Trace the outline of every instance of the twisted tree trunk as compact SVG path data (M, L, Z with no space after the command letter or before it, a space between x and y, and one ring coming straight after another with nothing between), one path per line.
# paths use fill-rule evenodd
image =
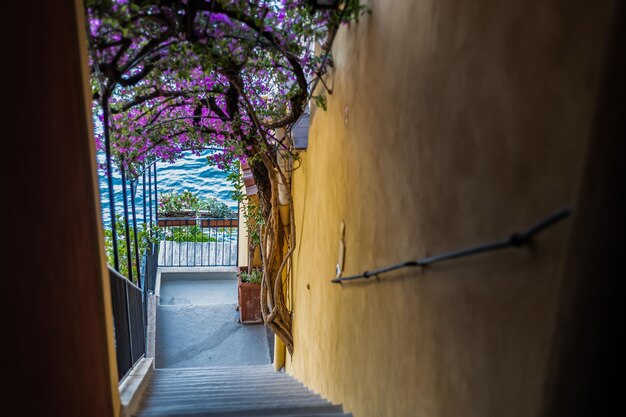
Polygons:
M284 286L288 281L288 275L285 271L285 267L293 250L293 234L282 226L279 207L279 178L285 178L274 158L264 155L262 161L253 165L253 173L258 189L265 223L261 228L261 252L264 273L261 285L261 309L264 321L283 342L290 353L293 353L293 340L291 332L291 312L288 308L284 291ZM287 280L282 280L285 273ZM287 244L287 252L285 252L285 244Z

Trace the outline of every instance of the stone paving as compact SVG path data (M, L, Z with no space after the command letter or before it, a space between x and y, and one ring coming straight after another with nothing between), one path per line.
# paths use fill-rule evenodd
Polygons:
M206 278L197 274L193 274L193 279L185 279L185 274L176 274L170 279L162 278L160 290L160 303L157 307L156 334L156 368L183 368L217 366L258 365L271 363L266 328L262 325L245 325L238 322L239 314L236 310L237 300L237 282L234 273L206 274Z

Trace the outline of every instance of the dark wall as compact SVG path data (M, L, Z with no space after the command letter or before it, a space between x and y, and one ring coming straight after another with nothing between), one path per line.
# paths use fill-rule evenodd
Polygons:
M626 153L626 79L626 8L622 2L615 14L606 68L595 114L594 126L578 201L564 277L550 365L551 376L547 389L545 416L573 416L624 415L622 372L624 345L622 334L623 322L624 272L623 259L626 246L626 201L624 195L626 172L623 158Z
M3 293L2 335L3 345L3 374L9 388L2 402L2 415L47 416L110 416L116 414L109 354L110 328L106 323L105 287L103 283L104 262L95 183L94 151L87 97L85 45L78 33L84 33L84 22L74 1L50 2L3 2L1 31L2 53L1 108L2 120L2 186Z

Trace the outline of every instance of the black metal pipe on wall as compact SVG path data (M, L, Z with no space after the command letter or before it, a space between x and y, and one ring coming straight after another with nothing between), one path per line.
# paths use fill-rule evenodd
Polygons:
M535 235L569 217L573 210L569 208L565 208L555 212L522 232L514 233L508 238L500 241L478 245L471 247L444 253L420 259L407 261L375 269L351 276L335 278L330 281L333 283L341 284L345 282L370 278L401 269L412 267L426 267L433 264L492 251L521 246L528 244Z

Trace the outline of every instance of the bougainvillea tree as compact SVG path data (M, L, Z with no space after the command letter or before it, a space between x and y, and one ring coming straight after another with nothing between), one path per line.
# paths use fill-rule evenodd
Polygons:
M357 0L342 0L337 10L314 10L308 0L87 0L94 97L103 125L102 137L97 138L99 148L110 152L112 160L132 175L156 160L176 160L183 151L192 150L198 153L207 148L220 149L210 157L219 168L238 173L238 162L244 160L250 164L259 192L261 214L263 218L261 234L264 275L262 283L262 310L264 319L292 352L291 317L284 299L282 280L295 246L295 232L289 185L288 164L278 162L294 157L288 131L304 112L313 90L312 86L326 71L332 41L339 26L357 18L363 9ZM282 228L279 212L279 185L286 190L291 220L289 229Z

